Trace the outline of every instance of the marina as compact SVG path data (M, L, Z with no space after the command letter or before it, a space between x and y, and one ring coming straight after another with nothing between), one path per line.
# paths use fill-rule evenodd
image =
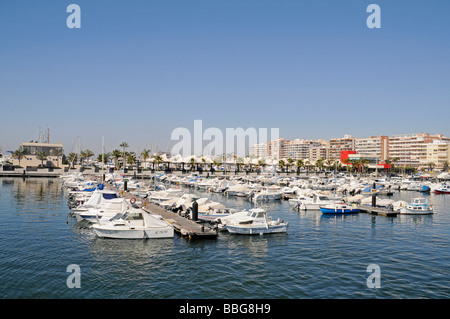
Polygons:
M194 298L244 298L250 295L259 298L448 298L448 263L449 195L425 195L434 206L436 214L419 216L382 214L385 210L360 204L361 213L338 215L323 214L318 210L297 210L286 200L260 202L256 211L266 212L272 219L286 222L288 227L285 233L259 234L248 235L232 233L219 227L209 236L203 236L201 227L211 223L195 222L187 215L165 208L145 198L141 193L116 189L113 183L105 183L106 195L113 191L134 205L164 218L173 228L175 233L171 238L111 239L98 237L92 227L69 216L71 209L67 206L68 193L60 178L2 178L0 180L1 212L6 219L0 227L0 239L4 249L2 266L4 278L18 278L29 269L42 269L37 273L28 275L31 280L1 280L2 293L7 297L35 297L73 298L82 294L84 298L184 298L187 294ZM219 202L226 207L237 210L231 216L254 210L256 203L245 197L229 196L196 188L192 185L181 187L182 194L191 194L201 204L207 196L210 204ZM383 271L383 290L369 290L365 284L366 268L369 263L378 263ZM82 272L82 290L67 289L65 268L72 263L81 265ZM411 202L420 192L402 190L389 197L395 202ZM178 183L174 177L158 174L157 185L169 189ZM428 272L416 271L418 264L426 268ZM83 176L87 182L101 176ZM384 204L381 198L377 198L377 204ZM145 181L154 186L152 178ZM273 177L266 176L265 184ZM192 179L187 175L178 178ZM72 196L80 196L75 190ZM329 291L331 281L334 288ZM19 259L21 267L16 266ZM53 273L53 277L44 276Z

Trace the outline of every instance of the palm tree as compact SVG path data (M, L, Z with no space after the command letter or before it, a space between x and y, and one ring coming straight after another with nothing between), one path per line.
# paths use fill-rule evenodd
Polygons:
M20 165L21 159L25 157L25 153L21 145L15 152L14 150L13 156L19 160L19 167Z
M294 159L290 158L287 159L288 165L287 164L288 168L288 172L289 171L289 167L292 166L295 161Z
M157 154L153 156L154 160L154 164L156 164L157 168L160 166L158 165L162 163L162 157L159 155Z
M429 168L429 172L430 170L431 172L436 165L434 162L430 162L427 164Z
M93 156L94 156L94 153L88 149L84 150L86 151L81 151L80 155L82 159L83 157L85 161L85 165L87 160L88 159Z
M148 161L147 160L150 156L150 150L148 149L143 149L142 153L141 151L141 155L142 157L144 162ZM144 167L145 169L145 166Z
M299 159L296 161L297 172L299 173L301 168L304 167L304 163L303 160Z
M111 156L111 153L106 153L102 154L99 154L97 158L97 161L101 163L104 162L102 163L106 164Z
M320 171L321 171L323 167L323 163L324 159L320 158L322 159L318 159L315 164L315 165L320 173Z
M267 165L263 159L259 159L261 160L258 160L258 167L263 168Z
M115 165L115 169L119 168L118 167L118 160L122 155L122 154L120 150L119 150L116 149L112 151L112 157L114 157Z
M443 166L443 171L447 171L449 168L449 161L444 161Z
M195 159L193 156L190 160L190 165L189 163L191 170L195 167Z
M42 160L41 161L42 166L44 166L43 161L46 160L47 160L47 154L44 152L43 151L39 152L36 156L36 157L38 160Z
M125 153L126 148L130 147L129 146L127 142L122 142L119 146L122 148L123 152L122 151L122 156L124 163L123 162L123 167L126 168Z
M325 165L330 169L330 172L332 168L334 163L333 160L329 159L325 161Z
M127 153L126 159L127 157L127 163L132 164L134 164L136 161L136 156L134 152L129 152L131 153Z
M283 159L280 159L278 164L281 170L283 171L285 164L285 163Z

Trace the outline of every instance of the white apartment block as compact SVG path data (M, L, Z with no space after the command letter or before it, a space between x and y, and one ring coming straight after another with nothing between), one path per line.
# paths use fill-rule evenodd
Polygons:
M426 147L425 154L421 156L420 162L420 166L424 168L424 167L428 167L428 163L433 163L437 166L434 168L439 170L444 169L445 163L450 164L450 142L441 140L436 140L431 143L426 144L425 147Z
M250 146L249 151L249 155L253 157L260 158L267 158L267 143L260 143L262 144L257 144Z
M440 134L431 135L428 133L416 133L418 134L395 135L389 137L389 158L399 158L395 165L404 166L411 166L417 168L423 166L423 162L427 155L427 145L437 141L450 142L450 138Z
M378 158L380 163L384 163L389 157L389 136L372 136L368 138L359 138L355 139L355 151L361 154L366 154L367 156L374 157Z

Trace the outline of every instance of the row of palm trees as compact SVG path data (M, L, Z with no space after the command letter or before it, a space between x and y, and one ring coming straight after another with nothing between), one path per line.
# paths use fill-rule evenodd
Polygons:
M313 164L307 158L306 160L289 158L285 160L281 159L278 163L279 168L283 171L287 168L287 172L294 165L299 172L304 167L307 171L314 170L320 171L327 167L328 169L341 170L342 166L341 161L334 161L330 159L321 158ZM123 142L119 145L122 150L116 149L109 153L99 154L96 161L106 163L113 158L115 168L119 168L119 159L122 158L122 167L127 167L127 164L135 164L137 160L136 152L127 152L126 150L129 146L128 142ZM368 160L364 158L344 161L348 172L352 171L357 172L364 173L367 168ZM75 153L70 153L67 158L69 165L73 167L75 163L81 160L86 162L95 155L91 150L87 149L80 152L79 156ZM161 155L157 155L150 156L150 149L144 149L140 154L144 162L152 156L155 165L160 165L163 161ZM26 155L22 147L21 147L13 153L13 156L19 160L19 166L21 161ZM384 163L391 164L394 169L396 164L400 160L397 156L393 158L388 158ZM44 167L44 161L47 160L47 153L43 152L39 152L36 156L41 162ZM55 156L63 156L63 150L59 148L51 151L50 155ZM238 172L244 164L245 165L242 158L236 158L236 165ZM188 164L192 170L198 164L193 156ZM267 165L264 160L258 160L258 166L262 168ZM431 171L437 164L430 162L427 165ZM444 171L449 170L449 161L444 162ZM213 164L216 166L223 164L219 160L215 159ZM206 159L202 158L202 164L206 164Z

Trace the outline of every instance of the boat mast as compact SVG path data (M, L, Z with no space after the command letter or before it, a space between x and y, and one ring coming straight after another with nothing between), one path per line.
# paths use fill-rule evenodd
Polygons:
M102 136L102 183L104 183L104 136Z

